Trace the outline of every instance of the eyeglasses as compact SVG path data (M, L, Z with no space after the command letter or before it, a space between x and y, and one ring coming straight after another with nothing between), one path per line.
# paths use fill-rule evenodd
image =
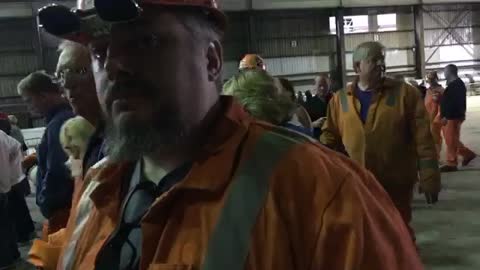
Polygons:
M55 73L55 77L57 81L60 85L65 86L66 82L69 81L76 81L83 80L88 77L89 72L89 68L85 67L84 68L74 69L69 68L65 68Z
M157 186L152 181L143 181L136 186L128 195L123 207L121 217L120 224L99 253L97 257L96 265L96 269L133 269L138 268L141 252L141 246L142 234L140 224L141 220L155 200L158 194Z

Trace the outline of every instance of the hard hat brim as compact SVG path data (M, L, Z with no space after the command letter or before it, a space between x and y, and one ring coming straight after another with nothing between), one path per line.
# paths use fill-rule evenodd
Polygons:
M38 14L39 27L43 28L47 32L55 36L83 44L87 44L93 39L101 35L108 34L112 23L122 22L135 20L140 14L141 8L133 1L95 0L95 8L87 10L71 9L62 5L52 4L39 9ZM198 8L204 11L209 18L214 22L220 30L224 31L227 24L227 19L224 13L215 8L208 8L198 5ZM166 5L154 0L144 0L141 4L151 4L169 6L182 6L182 3L169 2ZM197 7L194 5L188 5L192 7Z
M69 40L86 45L94 38L100 35L109 33L110 24L100 19L96 13L95 9L85 10L81 10L71 9L62 5L51 4L38 10L38 19L39 27L43 28L48 33L63 39Z

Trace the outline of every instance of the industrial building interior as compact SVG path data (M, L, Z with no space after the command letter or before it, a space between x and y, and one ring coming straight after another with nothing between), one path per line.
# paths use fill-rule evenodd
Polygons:
M355 75L352 65L352 52L361 43L367 41L380 41L386 48L387 75L422 84L428 71L437 70L444 86L443 69L447 64L456 64L459 68L460 76L468 88L468 115L462 135L465 142L480 153L480 0L224 0L219 2L228 15L229 24L224 43L224 55L225 61L223 75L225 81L238 72L238 63L246 53L254 53L263 56L269 73L289 79L294 85L296 91L301 92L312 89L315 75L322 74L329 76L339 89L352 80ZM474 164L459 172L442 176L444 190L437 205L429 206L423 203L424 198L417 194L414 201L414 228L417 234L417 244L426 269L437 270L469 270L480 269L480 217L480 164ZM21 1L11 1L1 0L0 8L0 112L16 115L19 120L19 127L27 131L45 126L45 121L41 117L32 113L17 92L17 83L34 70L45 70L50 73L54 73L59 53L56 49L60 41L39 28L36 15L38 9L52 2L43 0ZM34 207L34 198L27 198L36 222L41 222L41 215ZM35 147L40 139L34 131L27 139L28 147ZM53 1L71 7L77 4L73 1ZM29 247L21 247L25 254Z

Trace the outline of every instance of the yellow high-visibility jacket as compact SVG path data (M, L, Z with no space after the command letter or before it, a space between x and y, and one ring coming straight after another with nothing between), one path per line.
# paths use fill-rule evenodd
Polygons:
M387 78L374 92L366 121L363 123L359 115L360 107L360 102L355 96L356 82L348 86L346 90L341 90L336 93L330 102L326 120L320 140L324 144L335 149L344 148L351 158L363 165L372 172L387 190L398 187L405 187L412 186L419 179L423 189L430 192L437 192L441 188L440 175L435 147L430 130L429 118L418 90L406 83Z

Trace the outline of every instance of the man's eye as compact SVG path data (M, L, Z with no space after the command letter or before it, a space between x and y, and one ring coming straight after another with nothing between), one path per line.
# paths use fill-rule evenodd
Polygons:
M92 54L95 60L96 59L98 61L104 61L106 54L105 52L94 51Z
M90 51L92 56L95 60L103 62L105 60L107 53L108 48L108 44L103 42L99 42L99 43L91 45L90 46Z

